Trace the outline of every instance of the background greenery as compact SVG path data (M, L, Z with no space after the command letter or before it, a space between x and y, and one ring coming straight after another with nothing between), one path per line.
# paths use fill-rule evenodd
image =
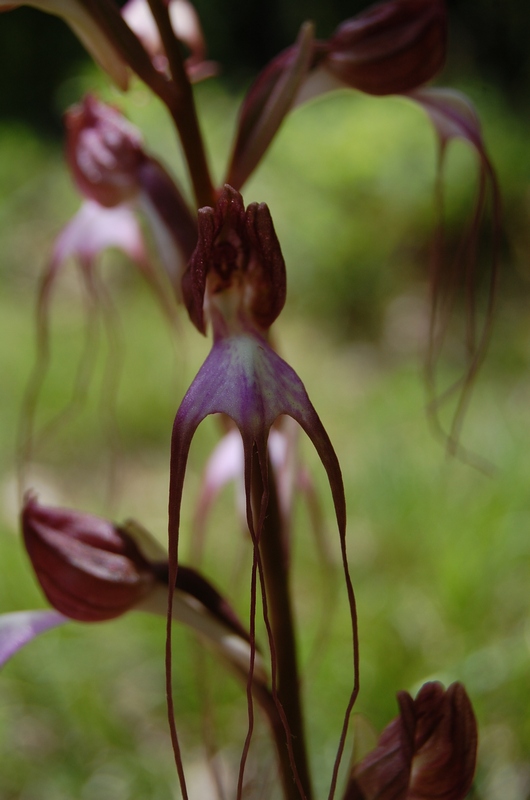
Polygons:
M482 53L489 38L471 39L471 28L455 37L460 59L470 41L467 72L449 66L449 77L467 91L477 105L503 189L505 213L502 276L494 338L465 422L463 444L495 467L492 476L446 456L426 423L421 368L427 321L426 280L430 233L433 226L434 137L422 112L397 99L377 100L344 93L298 110L286 124L267 159L244 192L246 201L265 200L271 207L288 266L289 301L277 329L282 352L300 374L335 444L344 472L349 508L349 548L359 607L363 687L357 708L380 730L396 712L395 691L414 690L426 679L463 680L476 708L481 733L478 793L486 800L519 800L530 796L528 576L529 572L530 370L528 344L528 118L513 99L524 84L524 67L513 87ZM164 799L177 793L165 719L163 622L132 614L126 619L97 626L71 625L42 637L5 666L0 679L0 800ZM100 266L115 303L114 321L122 368L115 412L120 444L109 446L108 344L101 325L94 379L83 411L66 419L36 449L31 481L45 500L121 518L135 517L165 540L169 435L177 404L209 348L183 318L176 334L165 325L153 298L132 267L110 253ZM56 142L38 135L21 120L0 127L0 346L2 423L0 427L0 611L44 605L19 542L14 464L18 415L34 355L33 309L37 280L56 234L78 206ZM351 680L345 601L340 592L330 608L326 569L311 536L308 511L300 498L293 541L296 592L310 736L319 796L323 796L332 765L342 710ZM208 675L224 770L234 770L245 731L246 708L240 687L198 654L186 633L176 632L176 700L195 796L205 798L202 697ZM83 344L85 308L73 265L68 266L53 305L53 364L43 392L38 425L56 417L69 396ZM242 537L231 490L224 492L210 522L204 571L246 616L248 547ZM99 76L73 68L53 92L62 108L95 82L104 96L121 105L145 133L148 145L184 179L177 147L162 109L137 85L126 99L115 94ZM197 88L216 177L221 179L238 106L237 78ZM456 240L465 223L477 168L465 146L454 146L447 176L449 238ZM185 553L190 551L193 512L205 460L218 435L212 420L202 425L192 451L184 511ZM337 545L328 488L310 445L301 446L320 491L332 558ZM483 3L483 19L494 18L499 48L505 26L520 6L505 4L502 19ZM456 338L441 372L449 380L460 353ZM454 6L453 27L471 16L475 3ZM253 766L256 786L264 784L268 761ZM322 613L328 630L325 643L318 639ZM266 747L264 731L259 730L255 751ZM253 66L250 62L232 72L237 77Z

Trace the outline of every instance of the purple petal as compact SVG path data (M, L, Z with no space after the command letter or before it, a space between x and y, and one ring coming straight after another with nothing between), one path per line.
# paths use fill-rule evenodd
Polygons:
M67 617L53 610L39 610L35 611L26 611L14 612L0 615L0 667L20 649L41 633L69 621Z
M217 338L209 355L183 400L176 416L172 436L169 514L169 584L174 587L178 566L178 549L181 501L188 453L196 428L206 416L216 413L226 414L234 420L243 438L247 520L254 544L258 543L265 513L268 488L267 459L267 441L271 426L280 415L292 416L312 440L327 473L334 503L340 539L344 573L353 628L353 663L354 685L346 711L331 785L330 799L334 793L350 715L358 690L358 647L355 602L346 555L346 509L341 470L330 440L299 378L291 367L277 355L256 331L249 329L237 334ZM263 488L260 519L255 526L250 501L254 448L257 453ZM168 623L168 690L170 686L171 631ZM168 615L172 612L170 596Z
M121 205L110 208L104 207L88 199L60 233L55 243L52 260L57 266L70 257L78 257L82 263L90 263L105 249L112 247L122 250L131 260L142 263L146 260L144 242L139 224L133 213L127 206Z

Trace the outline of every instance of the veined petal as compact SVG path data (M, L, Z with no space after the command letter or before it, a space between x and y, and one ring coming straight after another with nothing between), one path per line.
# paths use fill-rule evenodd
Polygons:
M32 641L37 635L60 625L68 621L67 617L54 610L37 610L33 611L23 611L8 613L0 615L0 667L25 645Z
M115 618L138 605L153 589L157 581L152 565L143 555L129 534L105 519L73 510L42 506L30 494L26 499L21 517L24 542L38 581L50 604L69 618L85 622L96 622Z
M172 435L169 511L169 586L174 586L178 573L178 550L181 500L189 450L194 433L202 420L210 414L221 413L233 418L243 439L247 521L255 546L259 542L268 489L267 442L271 426L280 415L288 415L297 421L312 441L328 475L338 526L346 585L352 618L354 687L347 707L330 792L333 798L350 715L358 690L358 650L355 602L346 555L346 506L340 466L332 445L300 379L289 365L275 353L263 337L253 329L217 337L210 353L183 400L176 416ZM250 503L254 451L257 455L263 488L260 518L254 522ZM168 696L171 691L171 635L168 623ZM170 591L168 611L172 613L172 596ZM170 724L174 724L170 702ZM174 742L177 733L173 727Z
M100 101L91 94L87 94L81 102L69 108L64 117L66 133L66 154L69 167L78 188L85 197L92 199L105 206L111 207L132 199L138 194L139 188L138 176L139 167L148 156L143 150L141 133L116 108Z

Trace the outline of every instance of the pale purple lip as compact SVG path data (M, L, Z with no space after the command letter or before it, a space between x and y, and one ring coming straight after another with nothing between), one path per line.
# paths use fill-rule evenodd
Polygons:
M4 665L17 651L30 642L39 635L70 620L55 610L36 610L34 611L21 611L9 613L0 616L0 667Z

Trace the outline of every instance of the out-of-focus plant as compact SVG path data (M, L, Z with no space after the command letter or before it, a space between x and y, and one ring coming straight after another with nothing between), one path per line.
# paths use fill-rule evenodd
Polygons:
M287 115L301 103L333 90L354 90L377 96L397 94L420 106L432 120L439 144L439 174L436 194L441 210L443 161L451 140L464 139L476 153L479 171L476 200L469 232L455 261L447 263L441 227L434 245L430 334L426 349L433 418L445 397L457 395L453 422L446 436L449 448L456 451L464 407L489 336L495 285L499 199L494 172L482 139L479 121L468 99L452 90L424 87L443 67L446 49L446 10L443 0L389 0L341 24L327 41L316 39L312 23L303 24L296 42L267 64L243 99L222 185L213 184L191 84L215 74L218 66L208 61L197 14L187 0L131 0L121 9L111 0L45 0L34 5L64 18L112 80L124 91L135 74L165 106L174 124L187 165L193 199L190 203L168 169L144 147L141 134L116 110L90 94L66 114L67 162L84 203L58 238L40 286L38 306L38 364L28 391L21 447L21 483L35 438L34 417L49 356L48 319L52 290L67 258L75 256L93 304L106 302L105 289L97 270L98 255L109 246L121 248L146 276L165 315L173 319L182 304L199 334L212 333L212 348L176 412L171 442L168 552L162 552L139 524L116 525L89 514L41 505L25 485L22 521L25 546L38 580L53 610L11 613L0 618L0 662L5 661L36 635L71 619L93 624L137 609L165 614L167 623L166 682L169 726L182 797L189 797L174 704L172 626L174 620L191 628L238 677L247 696L248 718L235 793L238 800L246 795L245 772L258 708L266 718L277 757L278 783L286 800L314 797L300 686L291 550L291 510L295 490L315 491L297 453L296 421L312 442L327 474L336 516L342 564L344 597L351 618L351 689L347 698L329 786L329 800L338 794L348 800L463 798L471 786L475 767L477 732L471 704L462 685L425 684L414 701L406 692L399 693L400 716L384 730L374 750L341 771L352 711L360 689L360 652L355 597L348 564L345 495L339 462L325 429L298 375L281 357L272 327L286 301L286 267L268 206L255 202L246 205L240 192L263 158ZM180 511L189 449L199 423L211 414L220 415L224 437L207 470L197 520L203 521L216 491L227 479L240 478L242 491L241 513L251 553L249 622L241 623L229 602L203 576L179 561ZM434 372L461 291L467 310L465 361L459 381L439 391ZM494 225L489 260L484 267L477 250L487 201L491 200ZM486 312L477 309L477 289L488 280ZM267 641L257 643L257 613L261 616ZM0 0L0 10L14 6Z

